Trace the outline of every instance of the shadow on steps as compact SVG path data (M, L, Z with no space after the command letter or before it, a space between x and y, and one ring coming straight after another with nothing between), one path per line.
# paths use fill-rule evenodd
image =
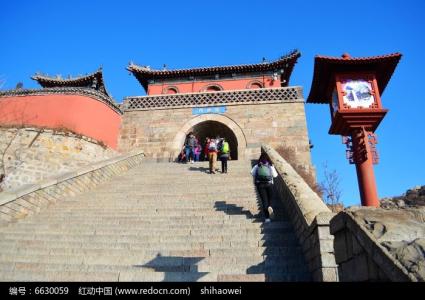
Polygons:
M193 257L171 256L162 256L159 252L156 257L147 263L143 265L135 265L134 267L145 269L150 269L156 272L160 272L164 273L164 277L163 281L166 282L195 281L197 281L204 276L208 274L208 272L199 272L197 264L206 257Z
M244 210L244 208L236 205L234 204L229 204L225 202L227 201L216 201L214 205L215 210L217 211L221 211L229 215L245 215L247 219L254 219L254 222L261 222L261 217L259 214L253 215L251 211L248 210Z

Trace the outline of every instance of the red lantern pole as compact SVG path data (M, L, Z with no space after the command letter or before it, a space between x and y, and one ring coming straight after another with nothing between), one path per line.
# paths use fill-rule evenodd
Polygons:
M371 150L369 138L370 133L368 132L363 127L359 130L355 130L352 132L353 152L354 160L356 167L358 182L362 205L365 206L379 207L379 201L377 191L375 178L373 168L374 154Z

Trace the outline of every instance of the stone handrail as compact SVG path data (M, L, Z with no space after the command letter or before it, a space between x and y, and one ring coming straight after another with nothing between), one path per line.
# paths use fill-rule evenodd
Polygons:
M283 203L288 216L294 227L298 239L302 247L307 263L315 281L338 281L338 272L334 254L333 241L333 237L330 233L329 224L334 215L321 199L307 184L304 180L292 167L288 162L277 153L274 149L267 145L262 145L261 151L266 154L276 169L279 175L276 179L274 185Z
M108 181L113 177L123 173L140 164L144 155L141 150L136 152L127 154L116 157L89 165L77 170L46 179L35 184L26 185L14 190L0 193L0 226L17 220L38 212L43 208L62 199L63 197L76 195L89 190L95 187L99 184Z

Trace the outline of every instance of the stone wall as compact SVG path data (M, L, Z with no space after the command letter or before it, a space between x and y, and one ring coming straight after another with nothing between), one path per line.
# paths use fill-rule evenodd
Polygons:
M311 166L311 161L304 107L304 102L270 103L234 105L227 105L225 114L192 115L192 107L184 108L162 109L151 109L132 111L124 111L119 146L120 151L125 152L131 149L144 149L146 156L160 160L174 160L182 146L185 136L192 128L208 120L222 123L231 129L235 134L238 140L238 156L247 158L258 157L260 150L261 143L266 143L276 148L281 145L293 147L296 153L297 163L309 170Z
M101 183L109 181L112 178L126 172L130 169L141 164L144 156L141 150L131 153L88 165L75 171L58 176L54 176L34 184L27 185L10 191L0 193L0 225L6 225L17 220L36 213L54 203L63 200L65 197L74 196L94 188Z
M331 232L335 237L334 247L339 276L341 281L425 281L425 208L389 209L362 207L353 207L338 214L331 222Z
M275 167L279 175L276 179L274 186L277 191L291 221L293 225L298 239L302 247L307 263L315 281L325 281L330 282L339 281L338 277L337 266L335 260L333 244L333 237L330 233L329 222L335 216L319 197L296 172L273 148L268 145L263 145L262 150L269 158Z
M55 174L59 174L73 170L91 163L107 159L116 156L117 152L108 148L92 139L68 132L50 130L46 129L32 128L0 128L0 170L1 174L6 174L0 187L4 190L8 190L16 188L22 185L36 182Z

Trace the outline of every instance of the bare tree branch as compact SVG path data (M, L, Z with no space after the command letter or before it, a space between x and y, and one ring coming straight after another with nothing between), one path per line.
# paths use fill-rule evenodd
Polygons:
M338 174L335 170L329 171L328 166L326 161L323 165L324 171L324 181L320 182L320 186L323 192L323 198L324 202L328 204L333 205L341 204L341 200L340 200L342 192L342 191L340 187L340 179Z

